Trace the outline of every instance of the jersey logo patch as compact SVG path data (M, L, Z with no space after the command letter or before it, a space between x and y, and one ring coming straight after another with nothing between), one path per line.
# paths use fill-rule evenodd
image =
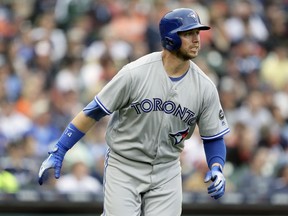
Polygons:
M173 139L174 141L174 145L178 145L180 143L187 137L189 130L189 128L184 129L186 130L179 131L175 133L171 133L169 134Z
M222 109L220 109L219 112L219 119L222 120L224 119L224 113Z

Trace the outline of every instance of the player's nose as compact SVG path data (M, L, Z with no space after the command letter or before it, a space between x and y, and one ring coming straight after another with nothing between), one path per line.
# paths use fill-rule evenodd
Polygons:
M194 33L191 38L192 42L195 43L199 43L199 35L195 33Z

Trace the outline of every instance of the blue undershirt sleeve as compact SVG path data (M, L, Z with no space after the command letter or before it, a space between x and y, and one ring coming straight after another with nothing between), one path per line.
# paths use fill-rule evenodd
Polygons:
M107 115L107 113L103 110L102 109L96 101L94 98L83 110L83 111L85 114L85 115L90 117L96 120L97 121L98 121L103 117Z
M209 168L211 169L212 165L215 163L220 163L223 168L226 160L226 146L223 137L218 137L218 138L210 140L203 140L204 148L206 156L206 160Z

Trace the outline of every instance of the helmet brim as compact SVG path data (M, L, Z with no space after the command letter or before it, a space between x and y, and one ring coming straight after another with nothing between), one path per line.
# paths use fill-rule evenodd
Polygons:
M174 33L182 32L191 30L195 29L204 30L208 30L212 29L208 26L200 24L194 25L196 24L190 24L192 25L188 25L184 27L180 27L180 28L174 30Z

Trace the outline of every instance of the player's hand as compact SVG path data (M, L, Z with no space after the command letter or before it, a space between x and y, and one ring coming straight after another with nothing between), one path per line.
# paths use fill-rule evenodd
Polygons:
M212 181L212 182L208 188L208 193L212 198L217 199L223 196L225 192L225 187L226 181L221 169L220 166L213 166L210 171L208 171L205 177L204 182L206 183L210 181Z
M48 152L49 155L47 159L44 160L40 168L38 176L38 181L41 186L43 184L46 172L50 169L54 169L54 175L57 180L60 176L61 169L62 165L62 162L67 151L62 147L60 143L57 143L55 147L52 151Z

